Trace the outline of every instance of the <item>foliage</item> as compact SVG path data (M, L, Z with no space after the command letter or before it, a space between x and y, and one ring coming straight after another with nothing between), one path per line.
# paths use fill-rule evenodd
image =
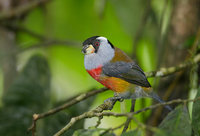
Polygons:
M6 134L7 136L20 135L24 135L27 133L27 129L29 125L30 125L32 121L32 117L33 113L37 112L41 112L45 111L47 106L48 106L49 101L50 89L50 73L49 69L48 64L45 58L39 55L34 55L36 56L31 57L21 73L19 75L9 89L4 95L3 100L3 107L1 108L0 131L0 135L2 135Z
M196 103L195 101L193 105L192 116L192 125L195 135L195 136L199 136L200 134L200 113L199 115L200 109L200 101L196 101ZM200 97L200 88L199 88L197 93L196 98L199 97Z
M178 136L190 136L192 131L191 127L189 115L187 110L186 107L182 106L178 106L177 108L176 106L176 109L169 113L167 117L165 117L165 118L161 123L158 128L162 130L160 131L165 133L165 135ZM157 133L156 136L158 136L161 134Z

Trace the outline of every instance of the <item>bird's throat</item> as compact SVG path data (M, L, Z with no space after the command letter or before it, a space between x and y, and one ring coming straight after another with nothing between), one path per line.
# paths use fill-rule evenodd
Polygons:
M102 66L101 65L96 68L89 70L86 71L94 78L94 79L98 81L102 72Z

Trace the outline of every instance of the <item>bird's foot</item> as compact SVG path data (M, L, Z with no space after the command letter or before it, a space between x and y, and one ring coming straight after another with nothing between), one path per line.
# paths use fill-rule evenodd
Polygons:
M122 102L124 99L123 98L118 96L113 96L115 97L111 97L105 100L104 103L109 102L114 102L118 101Z
M123 98L121 97L111 97L107 99L104 101L105 102L103 103L108 105L108 110L112 110L114 105L117 101L122 102L123 100Z

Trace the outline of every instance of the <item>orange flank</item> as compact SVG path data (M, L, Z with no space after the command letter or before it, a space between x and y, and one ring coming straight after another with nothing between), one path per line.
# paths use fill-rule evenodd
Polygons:
M116 92L123 92L128 90L131 84L119 78L113 77L103 76L101 75L102 71L102 66L100 66L96 68L91 70L87 70L88 73L96 80L102 84L106 87Z
M128 90L131 84L119 78L113 77L105 77L101 79L100 80L99 82L108 88L114 91L119 93L124 92Z

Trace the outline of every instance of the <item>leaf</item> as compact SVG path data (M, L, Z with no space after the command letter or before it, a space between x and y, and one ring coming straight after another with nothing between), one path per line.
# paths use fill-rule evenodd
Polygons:
M141 136L142 135L142 131L138 129L134 129L136 130L129 131L122 134L121 136Z
M165 119L163 120L159 126L160 129L162 133L156 133L155 136L163 136L163 133L167 133L164 135L177 136L191 136L192 128L191 128L189 115L187 110L186 107L180 106L179 105L176 109L169 113Z
M200 136L200 100L198 100L193 103L192 120L192 125L194 132L196 136ZM199 88L197 93L196 98L200 97L200 88Z
M1 116L0 121L0 135L13 136L13 135L18 136L27 135L27 128L31 125L33 112L34 113L43 112L46 108L49 103L50 87L50 71L48 65L48 64L45 58L39 55L34 55L28 62L21 73L19 75L14 82L10 87L5 93L3 99L3 107L1 108L0 115Z
M3 96L3 101L5 106L8 107L14 106L14 107L18 106L22 107L27 108L34 112L40 112L44 111L44 107L49 103L50 87L50 70L48 64L46 60L43 56L39 55L35 55L30 58L30 59L19 76L16 79L7 92L6 93L4 98Z

